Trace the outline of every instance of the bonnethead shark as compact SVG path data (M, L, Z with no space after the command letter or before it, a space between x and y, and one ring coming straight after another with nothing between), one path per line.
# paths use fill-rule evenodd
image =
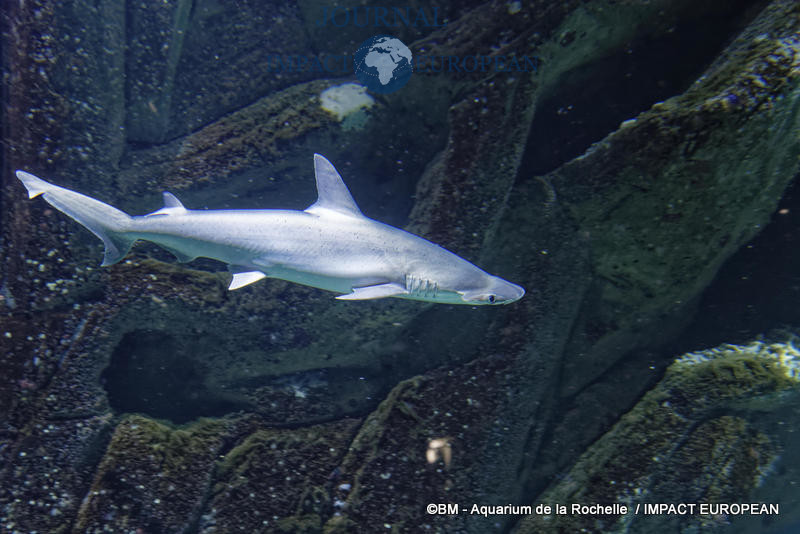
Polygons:
M305 210L189 210L170 192L163 192L164 207L145 216L131 216L112 206L74 191L57 186L21 170L16 172L31 198L41 195L51 205L84 226L102 240L105 246L103 267L121 261L136 240L151 241L170 251L182 263L204 256L227 263L233 276L228 289L237 289L267 277L281 279L338 293L339 300L361 300L391 297L450 304L483 305L507 304L518 300L526 293L522 287L490 274L455 254L423 238L366 217L358 208L342 178L331 163L316 153L314 161L318 200Z

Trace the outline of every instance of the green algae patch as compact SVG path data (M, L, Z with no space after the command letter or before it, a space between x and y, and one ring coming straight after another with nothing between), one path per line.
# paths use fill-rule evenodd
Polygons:
M123 419L114 432L105 455L97 469L93 483L80 508L75 531L90 531L110 528L115 531L143 530L149 532L181 532L194 521L193 514L202 504L214 462L223 444L229 423L224 420L202 420L181 428L175 428L141 416L133 415Z
M797 387L800 376L800 352L797 347L797 339L792 336L786 342L774 343L755 341L746 345L725 344L705 351L688 353L671 365L662 385L670 392L674 405L683 412L704 411L729 403L760 405L765 400L761 397L770 398Z
M254 432L234 447L218 462L210 498L207 508L213 511L213 520L227 531L256 532L321 532L323 519L334 509L333 496L341 482L336 475L336 467L345 453L359 422L353 419L344 419L338 422L293 429L261 429Z
M214 177L223 176L260 165L267 156L277 158L282 155L282 145L297 139L310 132L336 123L336 119L321 108L319 102L319 94L333 84L322 79L290 87L265 97L189 135L183 140L170 172L165 177L170 188L177 190L196 187L198 183L211 181Z
M785 341L757 341L744 345L727 344L703 351L687 353L670 366L661 382L652 390L606 434L585 452L567 474L536 499L536 503L623 504L628 512L604 516L575 514L531 515L523 518L515 533L593 531L600 528L605 532L646 532L719 526L720 518L696 514L665 516L636 515L632 512L637 504L658 502L669 503L720 503L741 502L762 484L772 471L781 449L780 440L763 430L766 414L776 414L800 392L800 353L795 335L784 335Z

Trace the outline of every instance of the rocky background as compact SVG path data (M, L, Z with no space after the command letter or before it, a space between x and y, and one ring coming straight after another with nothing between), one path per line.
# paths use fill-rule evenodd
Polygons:
M800 325L799 196L795 189L800 141L800 7L793 1L711 1L623 0L407 3L412 10L437 8L442 27L316 27L328 3L169 1L154 3L79 0L75 2L7 1L2 12L4 69L0 263L0 526L3 532L520 532L785 532L800 521L797 429L797 352L793 333L770 331ZM161 190L174 191L190 208L304 208L315 199L311 160L318 151L335 163L366 215L417 232L527 289L526 298L508 307L477 309L399 301L344 303L321 291L271 279L229 294L224 266L203 259L181 266L166 252L141 244L121 264L100 269L101 244L42 201L29 202L12 172L20 167L138 215L159 208ZM406 88L382 97L356 121L342 121L320 107L320 92L353 79L316 72L270 72L265 66L274 54L350 54L369 36L395 34L417 54L536 56L537 72L415 73ZM428 515L426 504L532 505L567 503L760 502L780 504L780 515L645 517L626 515Z

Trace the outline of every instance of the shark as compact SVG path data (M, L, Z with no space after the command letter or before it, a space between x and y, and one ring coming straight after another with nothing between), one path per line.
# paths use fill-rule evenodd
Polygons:
M406 231L369 218L362 213L335 167L323 156L314 154L314 166L318 199L305 210L264 209L206 210L187 209L172 193L163 192L163 207L147 215L132 216L104 202L48 182L22 170L15 171L31 199L41 195L46 202L82 225L103 241L105 247L102 265L108 266L120 261L138 239L152 242L171 252L179 262L187 262L201 256L225 262L232 275L229 290L241 288L265 278L275 278L338 293L338 300L367 300L391 297L438 303L473 305L496 305L513 303L523 297L525 290L520 286L488 273L472 263L430 241Z

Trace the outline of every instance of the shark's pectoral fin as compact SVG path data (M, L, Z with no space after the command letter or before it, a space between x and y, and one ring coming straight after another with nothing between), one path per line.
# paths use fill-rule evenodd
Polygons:
M386 298L399 295L408 294L408 291L402 286L396 283L387 283L378 285L354 288L351 293L340 295L335 298L341 300L362 300Z
M260 271L251 271L247 272L235 272L228 288L230 290L234 290L258 281L266 277L266 274Z

